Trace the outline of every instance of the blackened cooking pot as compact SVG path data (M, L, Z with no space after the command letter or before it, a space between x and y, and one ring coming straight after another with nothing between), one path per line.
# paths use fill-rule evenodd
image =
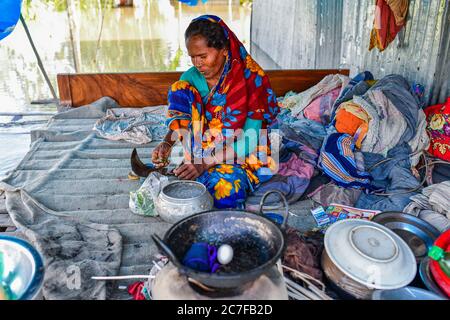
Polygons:
M152 236L159 249L163 251L177 268L180 273L205 285L212 288L237 288L256 279L273 267L280 258L285 248L284 231L288 218L288 207L286 199L280 191L269 191L261 199L259 214L241 210L215 210L199 213L188 217L178 222L169 229L162 240L157 235ZM184 266L181 262L192 245L199 242L206 242L217 247L223 244L229 244L234 250L234 258L229 264L221 266L216 273L203 272ZM283 200L286 210L282 225L278 225L262 214L265 198L272 192L278 193Z

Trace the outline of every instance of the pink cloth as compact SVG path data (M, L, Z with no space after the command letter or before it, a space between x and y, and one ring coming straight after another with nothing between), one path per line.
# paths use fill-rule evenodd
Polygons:
M304 113L305 118L324 124L328 124L330 121L331 111L334 103L338 97L341 90L341 86L332 90L327 93L316 98L305 108Z
M283 176L297 176L297 177L310 180L313 175L314 171L314 167L309 163L300 158L294 153L288 161L284 163L280 163L278 173Z

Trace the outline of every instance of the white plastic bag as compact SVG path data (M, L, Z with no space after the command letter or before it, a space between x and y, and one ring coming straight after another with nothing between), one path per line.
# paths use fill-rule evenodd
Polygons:
M157 172L152 172L146 179L142 185L138 190L130 192L129 206L132 212L139 215L156 217L158 214L155 208L154 202L155 202L161 189L170 182L169 181L168 177L161 174Z

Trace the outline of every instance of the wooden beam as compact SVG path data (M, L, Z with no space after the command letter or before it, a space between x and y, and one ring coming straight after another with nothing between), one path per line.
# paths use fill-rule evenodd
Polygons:
M57 77L58 89L59 93L60 103L61 105L72 106L73 106L72 96L71 94L70 75L64 74L58 74Z
M108 96L114 99L123 107L139 107L163 105L167 104L167 96L168 90L171 84L179 79L181 72L158 72L156 73L119 73L87 74L57 74L58 85L61 104L76 107L82 106L93 102L104 96ZM349 70L331 69L325 70L269 70L267 71L273 90L277 96L281 96L292 90L298 92L303 91L313 86L322 80L326 75L340 73L340 74L349 75Z

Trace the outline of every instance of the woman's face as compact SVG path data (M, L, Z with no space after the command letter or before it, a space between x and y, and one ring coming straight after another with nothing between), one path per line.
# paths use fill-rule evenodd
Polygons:
M193 64L204 76L206 80L210 80L215 79L220 77L226 58L227 54L227 49L225 48L220 50L212 47L207 47L207 39L200 35L195 35L187 39L186 44L187 50Z

